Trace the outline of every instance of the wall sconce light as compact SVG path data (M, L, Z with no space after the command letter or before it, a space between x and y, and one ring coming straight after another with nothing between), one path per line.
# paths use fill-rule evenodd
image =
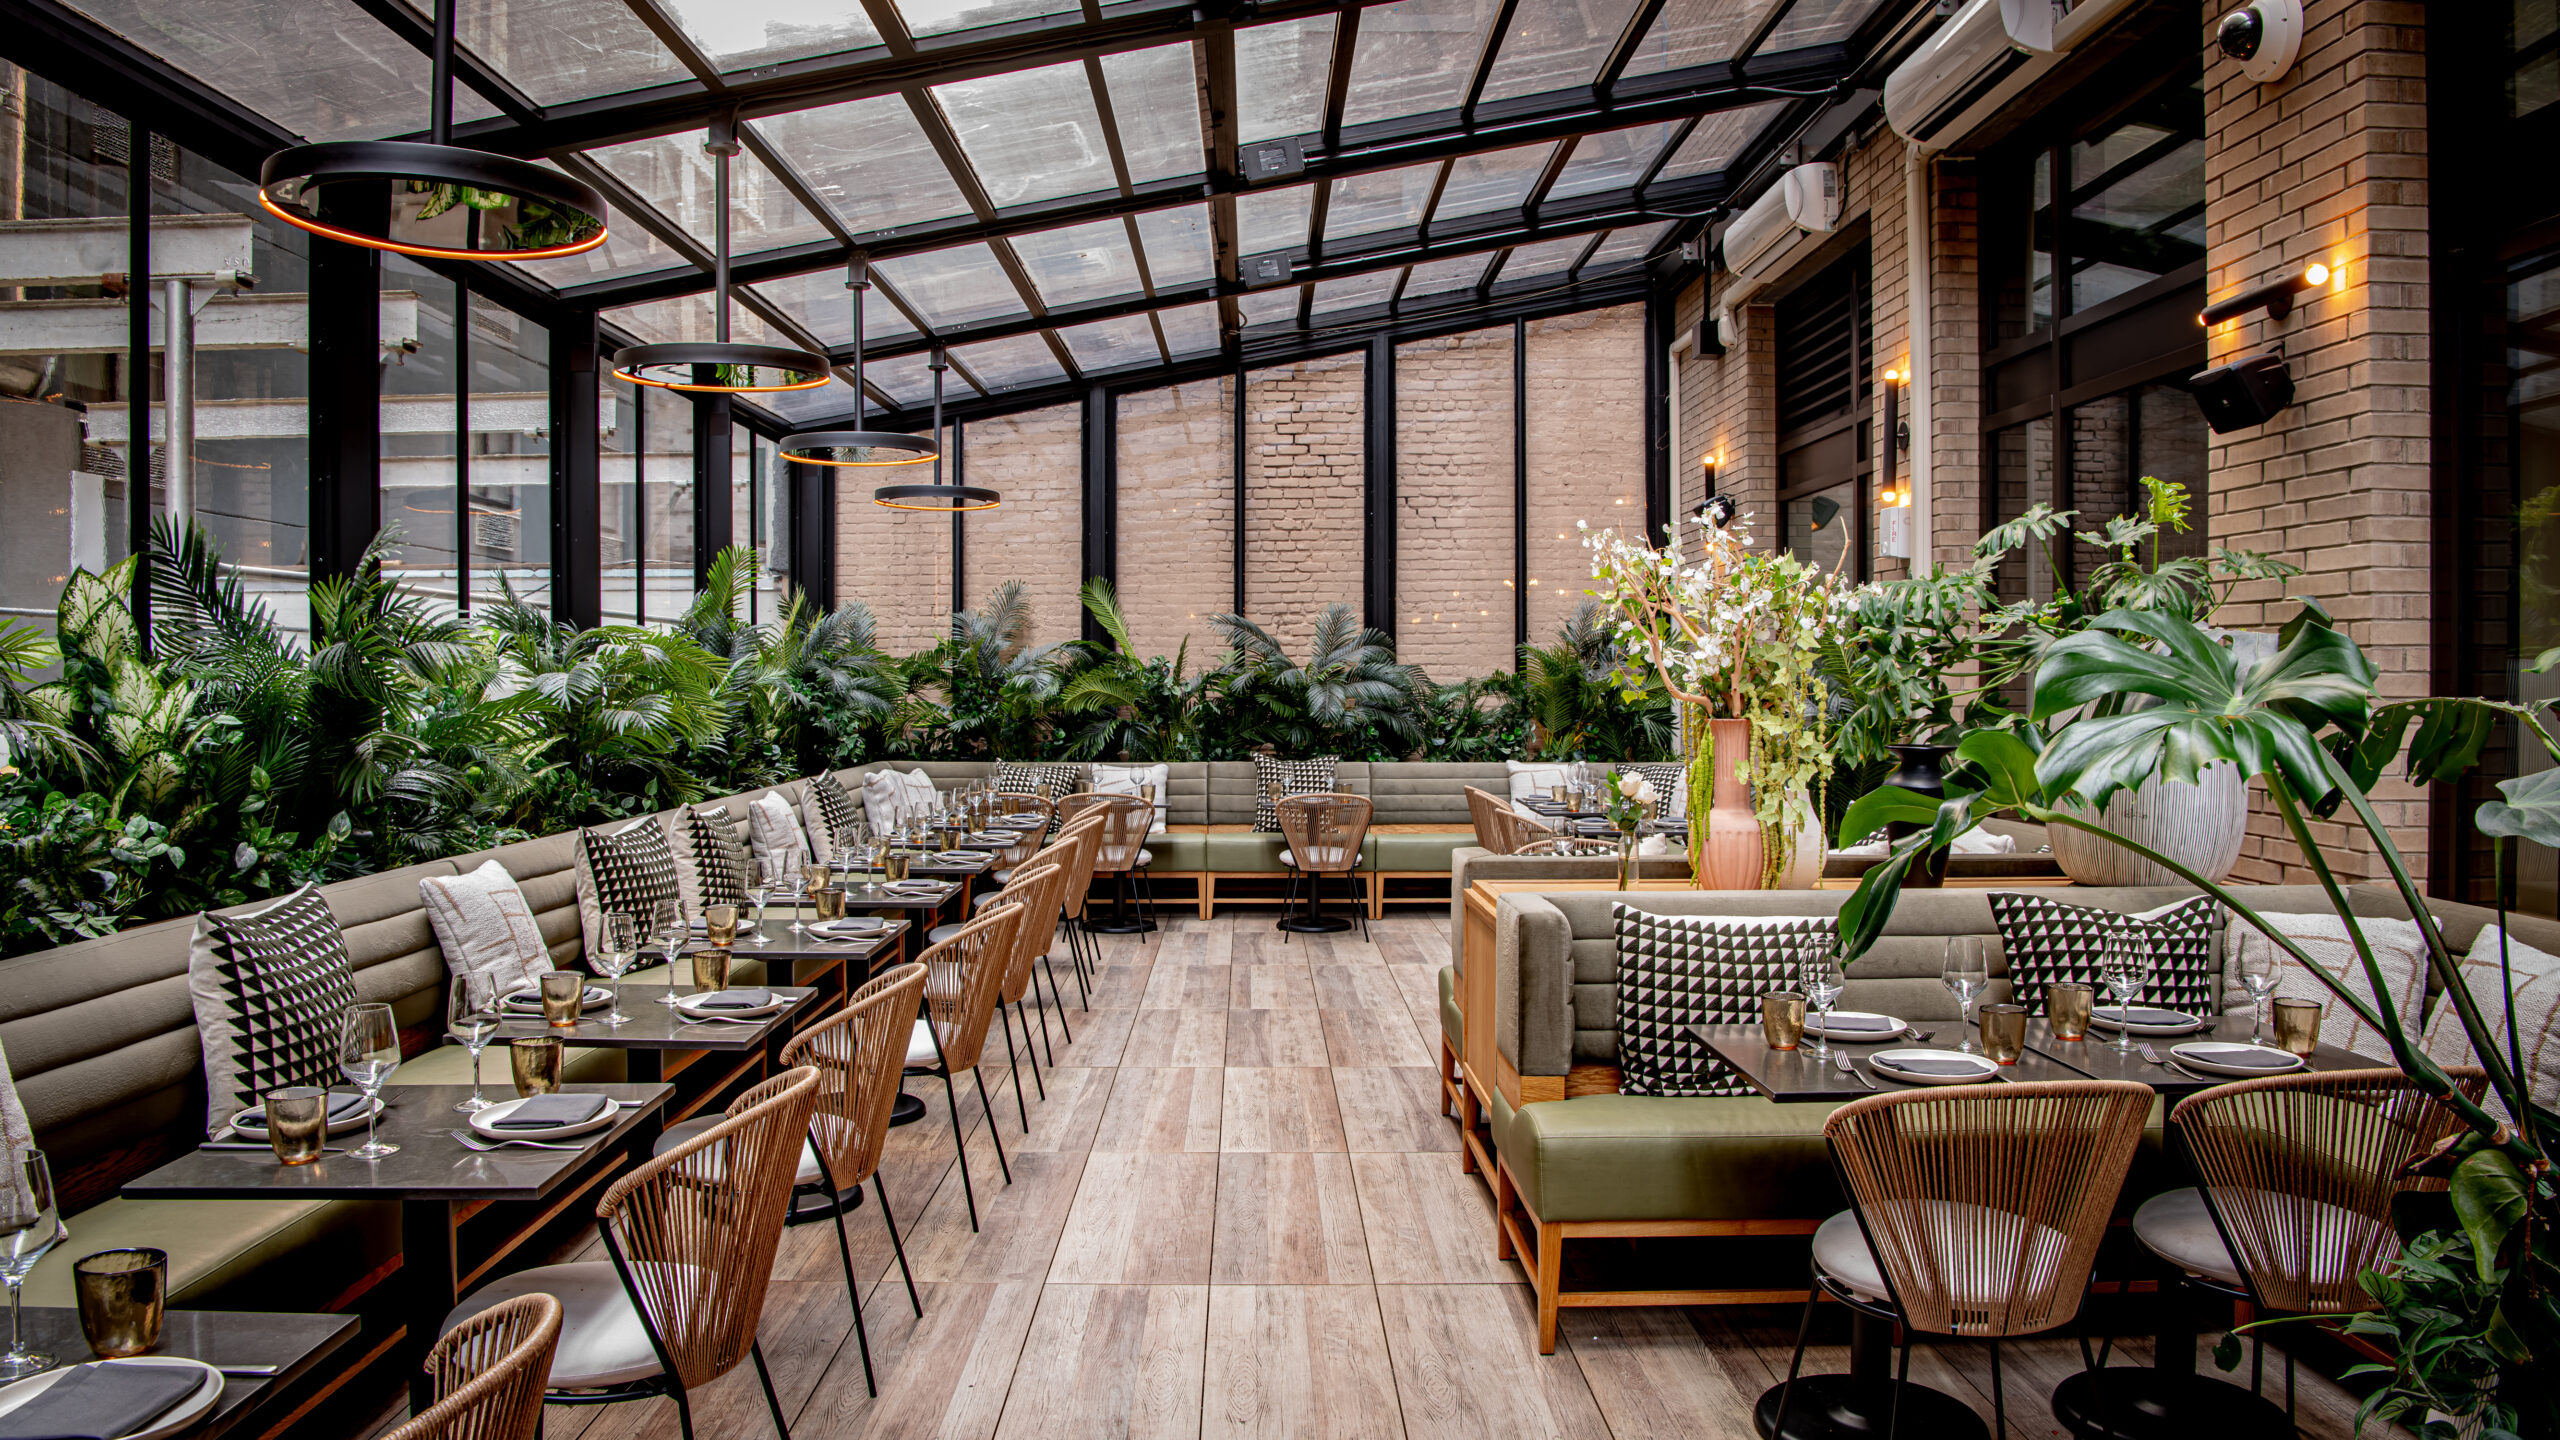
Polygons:
M1718 493L1717 489L1719 468L1718 458L1712 454L1701 456L1700 462L1702 478L1702 495L1711 497Z
M2314 262L2297 274L2284 277L2209 306L2199 314L2199 323L2208 328L2239 318L2263 307L2272 319L2280 321L2289 317L2297 294L2331 283L2332 269L2324 263Z
M1709 496L1695 511L1693 517L1700 523L1721 530L1729 525L1738 512L1738 503L1729 495L1718 494Z

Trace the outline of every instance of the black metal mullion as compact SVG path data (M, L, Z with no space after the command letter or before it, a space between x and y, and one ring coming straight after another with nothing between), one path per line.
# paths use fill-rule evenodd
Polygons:
M1472 125L1484 91L1515 16L1518 0L1500 0L1499 7L1480 50L1460 111L1461 125Z
M635 625L646 624L645 580L646 576L648 499L646 489L647 399L651 390L634 384L631 388L634 411L633 441L634 471L633 504L633 528L630 544L633 557L634 607L633 620Z
M1082 463L1081 468L1082 534L1081 572L1084 580L1101 579L1117 588L1117 503L1116 404L1109 388L1095 383L1085 389L1082 422ZM1083 613L1082 638L1096 644L1109 644L1109 636L1089 610Z
M146 122L128 113L126 343L125 385L127 402L126 491L128 552L134 559L135 571L129 592L129 604L142 657L152 656L151 457L152 381L150 322L152 300L150 219L153 196L151 157L154 132Z
M1359 9L1347 9L1339 14L1334 37L1321 122L1321 145L1328 154L1341 147L1341 131L1351 77L1361 16Z
M732 453L734 416L730 394L717 392L693 396L693 457L694 497L693 554L694 586L698 591L706 585L713 564L734 538Z
M812 217L840 243L851 245L854 240L853 233L842 224L831 208L799 172L796 166L752 126L742 123L737 128L740 141Z
M469 478L471 434L469 420L470 373L469 368L469 328L471 295L468 286L457 280L454 287L455 462L454 471L454 510L457 613L468 617L471 598L471 498ZM475 232L479 213L475 210L468 218Z
M549 328L552 617L581 629L602 625L601 502L600 345L596 322L590 316L558 318Z
M1666 0L1640 0L1595 75L1593 86L1595 94L1605 97L1611 94L1663 9Z
M1529 643L1528 598L1526 594L1528 562L1528 457L1527 320L1522 317L1513 317L1513 357L1513 575L1515 634L1515 669L1521 664L1517 650Z
M1754 28L1734 54L1731 62L1737 70L1742 69L1755 57L1760 48L1794 8L1799 0L1778 0Z
M709 291L714 259L711 250L700 243L683 226L657 209L655 205L602 167L582 155L566 155L557 160L561 168L604 193L613 208L615 221L634 223L684 258L700 275L704 283L688 294ZM608 308L615 302L601 301L592 308Z
M457 43L452 52L453 77L481 96L513 122L520 124L538 123L546 117L544 109L492 67ZM432 55L435 47L433 20L397 0L352 0L355 4L398 39L414 47L422 55ZM422 0L431 15L433 0Z
M1364 478L1364 623L1393 639L1396 634L1397 558L1396 545L1397 516L1396 461L1396 345L1390 337L1381 334L1369 340L1363 366Z
M1083 64L1119 192L1125 196L1134 194L1134 187L1101 58L1088 56Z
M917 48L902 15L891 0L859 0L861 8L882 38L883 46L893 58L909 59L917 57Z
M951 609L955 614L966 607L966 533L967 511L955 508L951 514ZM947 448L951 464L951 485L967 486L965 439L965 424L956 421L949 424Z
M1232 414L1231 428L1233 513L1231 531L1231 562L1232 614L1245 615L1247 604L1247 443L1248 419L1247 393L1248 371L1239 364L1233 371Z
M1209 207L1214 273L1222 289L1239 280L1239 235L1235 191L1241 182L1238 152L1240 129L1239 96L1235 70L1234 25L1229 19L1205 27L1195 52L1197 78L1204 95L1202 115L1205 169L1213 190ZM1232 353L1238 349L1243 316L1237 303L1231 295L1219 298L1222 350Z
M1702 122L1703 116L1692 116L1678 124L1672 134L1668 136L1632 187L1632 192L1640 203L1646 189L1651 186L1672 157L1688 140Z
M1570 162L1578 146L1581 136L1568 136L1559 141L1523 200L1520 211L1526 221L1534 222L1547 197Z
M1668 454L1669 406L1677 401L1670 393L1669 354L1670 337L1676 326L1674 293L1658 286L1648 295L1644 311L1644 486L1645 534L1648 542L1658 542L1671 522L1675 504L1671 491L1672 468Z
M625 6L695 77L707 90L718 92L727 90L727 83L715 64L695 45L690 36L651 0L622 0Z
M380 526L381 396L382 357L380 328L381 250L321 239L310 246L308 450L309 456L305 558L309 580L351 576ZM335 184L322 191L321 218L343 229L364 234L386 234L392 205L389 180ZM132 157L135 167L148 171L148 151Z
M1453 173L1456 159L1442 161L1417 225L1417 235L1427 243L1432 223Z

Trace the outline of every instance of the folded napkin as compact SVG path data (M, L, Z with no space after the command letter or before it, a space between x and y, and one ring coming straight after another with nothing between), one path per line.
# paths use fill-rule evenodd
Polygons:
M508 1130L533 1130L557 1128L588 1122L613 1107L615 1102L609 1097L596 1094L573 1094L551 1093L528 1098L504 1118L489 1122L493 1128Z
M1808 1018L1809 1028L1816 1027L1833 1034L1863 1033L1890 1033L1901 1028L1888 1017L1877 1015L1835 1014L1827 1018L1816 1016Z
M2194 1026L2202 1023L2196 1016L2183 1012L2156 1008L2134 1007L2129 1012L2118 1007L2098 1007L2093 1010L2093 1019L2102 1019L2110 1023L2126 1023L2148 1026Z
M1900 1058L1880 1065L1889 1072L1897 1070L1912 1074L1939 1076L1966 1076L1986 1073L1981 1064L1965 1059L1919 1056Z
M1011 832L995 832L982 831L971 833L967 838L973 842L996 844L1011 844L1017 837Z
M105 1362L76 1366L32 1400L0 1418L0 1440L111 1440L143 1430L203 1385L204 1371L167 1365L140 1365Z
M350 1118L361 1116L365 1100L360 1092L334 1092L330 1094L329 1121L333 1125ZM264 1110L262 1105L244 1111L232 1121L235 1129L263 1134L269 1128Z
M2289 1070L2299 1065L2299 1058L2289 1053L2257 1047L2236 1046L2228 1048L2207 1046L2172 1051L2208 1064L2229 1068Z
M972 864L983 858L982 852L965 850L936 852L928 858L935 861L950 864Z
M814 922L808 928L814 932L826 934L873 934L884 928L887 922L875 917L846 917L838 919Z
M773 1003L774 997L769 991L749 989L727 989L690 998L682 1002L687 1008L707 1010L745 1010L760 1009Z
M535 1014L541 1013L541 997L538 991L514 991L502 998L501 1010ZM590 986L583 989L581 995L581 1006L600 1004L608 997L602 988Z
M937 892L943 888L942 883L928 879L911 879L888 883L884 888L892 891L910 894L920 894Z
M1018 826L1025 827L1045 824L1045 819L1034 811L1003 816L1004 821Z

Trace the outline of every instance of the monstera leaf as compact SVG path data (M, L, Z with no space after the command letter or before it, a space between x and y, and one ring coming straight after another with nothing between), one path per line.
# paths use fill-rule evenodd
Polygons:
M2508 798L2503 802L2486 802L2478 810L2475 823L2482 834L2495 838L2522 837L2547 846L2560 846L2560 768L2539 770L2528 775L2500 782L2499 789Z

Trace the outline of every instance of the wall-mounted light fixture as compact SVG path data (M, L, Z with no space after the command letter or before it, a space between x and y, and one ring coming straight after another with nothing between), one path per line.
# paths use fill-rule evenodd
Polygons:
M1718 493L1719 458L1711 453L1701 457L1700 462L1702 482L1701 492L1702 496L1711 497Z
M2294 385L2280 344L2269 350L2247 354L2190 376L2189 386L2211 429L2219 435L2265 423L2293 403ZM2199 315L2199 323L2208 328L2242 318L2262 308L2273 321L2289 318L2298 295L2329 284L2344 289L2344 271L2315 260L2300 270L2207 307Z
M1739 505L1731 495L1715 494L1707 497L1693 513L1693 518L1698 522L1720 530L1728 526L1738 513Z
M1907 447L1907 436L1902 419L1902 399L1907 377L1899 368L1883 371L1884 428L1891 441L1883 447L1883 468L1878 494L1877 552L1881 555L1908 559L1911 552L1908 518L1912 497L1901 478L1900 458Z
M2271 319L2280 321L2289 317L2298 294L2332 283L2333 269L2325 263L2313 262L2296 274L2285 276L2207 307L2199 315L2199 323L2208 328L2240 318L2263 307Z

